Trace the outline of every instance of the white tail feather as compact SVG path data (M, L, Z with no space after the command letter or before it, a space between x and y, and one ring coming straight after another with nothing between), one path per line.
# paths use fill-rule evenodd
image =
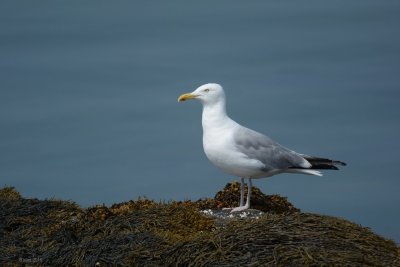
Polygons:
M320 171L307 169L290 169L286 170L286 172L293 173L298 173L310 175L323 176L323 175Z

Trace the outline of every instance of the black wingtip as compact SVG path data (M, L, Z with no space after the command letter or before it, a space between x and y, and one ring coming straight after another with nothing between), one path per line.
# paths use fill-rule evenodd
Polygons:
M326 169L339 170L339 168L335 166L337 165L341 166L345 166L348 165L344 162L336 160L332 160L325 158L315 157L311 157L307 156L309 157L303 157L308 161L309 161L312 166L311 165L311 169Z
M346 166L348 165L344 162L340 161L333 161L333 164L337 165Z
M312 169L319 169L334 170L339 170L339 168L333 165L327 164L314 164L309 168Z

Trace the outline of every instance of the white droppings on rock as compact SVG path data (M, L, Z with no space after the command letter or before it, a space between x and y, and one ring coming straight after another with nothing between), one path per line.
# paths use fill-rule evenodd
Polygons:
M264 212L257 210L252 209L244 211L238 212L233 212L232 214L231 210L215 210L208 209L204 210L200 210L204 215L221 219L245 218L248 219L259 219L264 213Z

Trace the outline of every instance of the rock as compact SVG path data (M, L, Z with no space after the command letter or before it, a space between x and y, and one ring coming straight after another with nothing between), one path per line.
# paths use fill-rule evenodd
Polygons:
M107 266L111 265L132 266L167 266L171 265L186 266L269 266L400 266L399 248L393 241L385 239L375 234L368 229L340 218L300 212L284 198L277 196L267 196L254 187L255 204L250 210L233 214L221 207L236 206L239 200L238 183L233 183L228 185L212 199L205 199L194 202L190 201L163 203L145 199L116 204L109 207L102 205L84 209L70 201L25 199L15 189L7 187L0 190L0 266L65 266L69 265L84 266Z
M291 203L287 201L287 198L276 195L271 195L269 196L262 193L260 189L254 186L252 188L251 204L251 208L259 210L265 212L280 213L284 213L299 212L300 210L294 207ZM215 210L232 207L236 207L239 205L240 197L240 183L236 182L232 182L234 183L229 183L220 191L215 195L214 199L201 199L195 202L198 207L202 210L209 209ZM245 198L247 194L247 185L245 188Z

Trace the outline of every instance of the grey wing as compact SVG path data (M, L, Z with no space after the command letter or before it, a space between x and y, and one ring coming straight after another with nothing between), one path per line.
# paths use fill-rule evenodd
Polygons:
M306 160L297 153L280 145L268 137L250 129L243 127L239 127L235 133L234 138L235 144L238 149L249 158L261 161L265 166L265 171L268 171L276 169L301 168L307 168L311 166Z

